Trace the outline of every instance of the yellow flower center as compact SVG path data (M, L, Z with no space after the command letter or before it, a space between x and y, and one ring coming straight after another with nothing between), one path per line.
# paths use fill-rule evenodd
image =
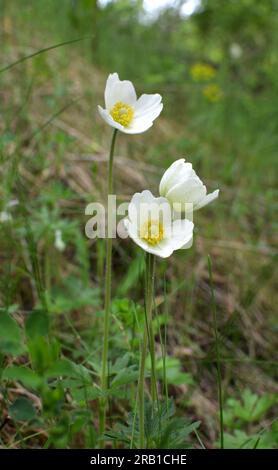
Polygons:
M126 127L130 124L133 118L134 114L134 110L131 106L121 102L117 102L110 111L110 115L112 116L113 120L117 122L123 126Z
M164 229L162 223L156 220L151 220L147 221L141 226L140 231L140 238L144 240L151 245L157 245L164 237Z

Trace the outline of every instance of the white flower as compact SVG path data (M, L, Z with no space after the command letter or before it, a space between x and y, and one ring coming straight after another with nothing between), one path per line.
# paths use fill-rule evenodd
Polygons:
M163 106L161 102L162 98L159 94L143 94L137 101L137 96L133 84L128 80L121 81L117 73L113 73L108 76L104 95L105 99L105 110L100 105L98 108L101 117L111 126L127 134L137 134L142 133L151 127L154 120L158 117L162 110Z
M230 54L233 59L240 59L240 58L242 55L242 49L240 45L236 43L232 43L230 47Z
M1 212L0 213L0 223L2 223L7 222L12 220L12 216L9 211L8 209L18 204L19 202L19 201L15 199L16 200L10 200L5 206L4 210Z
M0 211L0 222L3 223L5 222L13 220L12 219L12 218L11 214L6 211L2 211L1 213Z
M176 161L167 169L162 178L160 183L159 190L160 195L167 198L171 204L193 204L193 210L200 209L211 202L218 197L219 191L218 189L207 195L207 190L205 186L192 168L192 164L187 162L183 158Z
M150 191L146 190L142 192L134 194L129 205L128 212L128 218L124 219L125 226L129 235L137 245L148 252L163 258L167 258L176 250L183 248L190 248L193 241L193 232L194 224L190 221L185 219L172 221L172 212L171 207L167 199L162 197L154 197Z
M62 238L62 234L61 230L57 229L56 231L55 229L55 240L54 245L57 250L62 252L63 251L64 251L66 247L65 243Z

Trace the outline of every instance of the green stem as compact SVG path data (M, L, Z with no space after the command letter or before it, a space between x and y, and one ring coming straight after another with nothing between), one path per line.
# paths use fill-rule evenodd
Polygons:
M143 341L141 351L140 367L139 374L139 412L139 433L140 437L139 446L141 449L145 448L145 420L144 401L145 367L146 356L147 350L147 335L146 324L144 328Z
M167 348L167 335L168 315L168 311L169 313L168 306L168 300L166 286L166 280L164 276L164 289L165 309L166 319L164 329L164 344L162 340L160 344L163 344L163 348L162 352L163 358L163 373L164 391L166 399L166 404L167 414L168 412L169 407L168 388L167 377L166 368Z
M155 259L153 255L147 254L146 257L146 265L145 288L145 321L140 363L139 377L139 381L138 385L139 389L139 424L140 448L145 448L145 421L144 398L145 374L145 367L147 351L147 341L149 336L149 343L151 351L151 358L154 351L154 341L150 340L152 333L152 329L150 329L150 322L152 315L153 288ZM153 363L152 365L152 384L151 388L152 390L152 397L155 396L156 384Z
M223 395L222 391L221 368L220 356L219 345L219 341L217 325L216 306L214 291L213 286L212 272L212 268L210 256L208 256L208 264L210 284L212 301L213 319L214 328L215 342L216 351L217 373L218 394L219 406L220 430L220 445L222 450L224 447L224 434L223 413Z
M106 246L106 262L105 285L104 319L103 343L102 358L101 381L101 386L102 396L99 405L99 422L100 444L100 448L104 447L104 440L103 435L105 431L106 423L107 396L106 396L108 384L107 375L108 348L109 344L109 325L111 301L111 276L112 254L112 238L107 233ZM113 161L117 129L114 129L110 150L108 170L108 187L107 196L113 193Z
M156 363L155 348L155 344L153 328L152 307L153 303L151 303L150 309L147 310L147 323L149 344L151 363L151 393L153 404L156 400L158 402L157 382L156 377ZM155 255L149 255L150 284L149 287L150 294L152 297L152 302L154 302L154 286L155 264Z

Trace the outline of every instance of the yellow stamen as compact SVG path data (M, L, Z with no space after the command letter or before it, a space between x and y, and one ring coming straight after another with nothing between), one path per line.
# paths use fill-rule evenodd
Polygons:
M157 245L164 237L164 229L162 223L161 223L157 220L150 220L148 221L147 221L141 226L140 231L140 238L141 238L151 245Z
M123 126L126 127L130 124L133 118L134 114L134 110L131 106L121 102L117 102L110 111L110 115L112 116L113 120L117 122Z

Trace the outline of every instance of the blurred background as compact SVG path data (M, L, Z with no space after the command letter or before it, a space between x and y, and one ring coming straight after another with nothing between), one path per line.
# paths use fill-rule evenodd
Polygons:
M1 279L0 305L0 446L5 447L82 447L95 445L97 422L97 391L90 385L97 379L100 363L103 276L105 257L105 242L85 238L85 206L91 201L105 201L107 156L112 130L97 115L97 104L102 104L107 73L118 72L121 79L133 80L137 93L161 93L165 110L149 132L136 136L120 135L117 142L115 164L116 190L120 201L128 201L134 192L149 188L156 194L163 171L177 158L186 157L211 191L220 187L220 199L195 215L195 241L192 249L157 262L156 301L160 327L167 332L167 379L178 415L201 421L199 432L205 447L218 447L218 412L214 341L207 256L211 255L220 341L224 398L226 447L278 447L277 407L277 251L274 214L277 204L278 93L278 1L274 0L105 1L87 0L0 0L0 175L0 265ZM110 426L126 420L131 398L128 380L133 380L139 334L134 323L134 312L143 319L142 256L131 240L114 242L113 311L110 369L111 379L116 381L110 406ZM44 48L75 39L81 39L21 61L23 57ZM117 376L123 369L127 371L125 378ZM1 70L17 60L17 66ZM157 355L161 351L157 335Z

